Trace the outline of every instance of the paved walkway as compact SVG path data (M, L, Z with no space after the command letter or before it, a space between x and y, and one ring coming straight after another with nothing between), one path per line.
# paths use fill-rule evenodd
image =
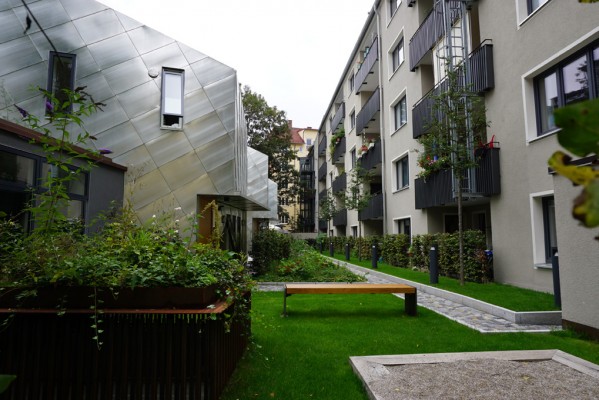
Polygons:
M426 308L457 322L483 333L533 332L549 332L553 330L560 330L562 326L556 325L525 325L517 324L507 320L452 301L444 298L419 291L417 295L418 301L418 305ZM375 275L371 270L347 263L341 263L353 272L359 275L365 276L370 283L398 283L399 281L393 276L381 273L377 271ZM263 283L258 285L258 290L267 291L282 291L284 283ZM397 294L396 296L403 298L403 295Z

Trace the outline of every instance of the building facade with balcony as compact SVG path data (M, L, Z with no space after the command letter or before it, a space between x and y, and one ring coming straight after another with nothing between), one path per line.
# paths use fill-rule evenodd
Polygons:
M318 165L326 174L318 174L319 191L324 194L343 172L349 176L357 166L372 172L365 187L374 197L365 211L347 210L347 225L328 225L330 235L343 235L373 234L452 232L457 229L456 185L463 185L466 194L463 222L466 229L477 229L486 233L488 245L494 252L495 281L553 293L551 258L557 252L567 265L561 265L562 292L564 321L599 330L599 314L583 304L592 304L599 309L588 282L599 280L599 269L590 260L599 258L596 245L590 257L574 251L578 235L597 236L593 230L577 230L568 210L560 209L572 195L560 181L548 172L547 160L558 147L552 113L555 108L582 100L599 98L599 6L552 0L538 1L516 0L508 3L486 0L376 0L368 16L325 113L319 131L319 138L326 145L340 128L331 124L339 120L345 132L345 156L343 160L335 153L319 152ZM446 169L424 178L417 160L422 148L417 139L427 133L429 121L444 118L433 110L434 97L447 91L447 60L453 64L460 81L484 100L488 127L485 135L471 146L477 164L461 179ZM346 118L336 117L342 103ZM564 14L576 24L563 24Z

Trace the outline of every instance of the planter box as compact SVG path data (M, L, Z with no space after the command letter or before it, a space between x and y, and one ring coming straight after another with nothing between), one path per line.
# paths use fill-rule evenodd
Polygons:
M206 287L196 288L170 287L150 287L122 288L118 290L118 295L107 288L97 288L97 308L102 309L196 309L205 308L217 300L216 285ZM37 295L18 300L17 297L24 289L6 289L0 296L0 308L55 309L59 308L74 309L89 309L94 303L94 287L42 287L37 289Z

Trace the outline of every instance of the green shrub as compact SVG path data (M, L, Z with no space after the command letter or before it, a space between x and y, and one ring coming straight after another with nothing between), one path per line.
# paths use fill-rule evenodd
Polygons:
M281 260L290 257L292 238L288 235L282 234L270 229L264 229L255 234L252 241L252 248L253 266L254 272L258 275L264 274L272 268L277 263Z
M386 235L383 237L381 249L381 255L386 262L393 266L408 267L410 262L408 255L408 250L410 246L410 236L403 234L397 234L393 235Z

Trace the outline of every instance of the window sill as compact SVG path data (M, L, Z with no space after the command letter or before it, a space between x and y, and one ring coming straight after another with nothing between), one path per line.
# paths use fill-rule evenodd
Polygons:
M522 20L519 22L518 29L520 29L523 25L537 14L538 14L540 10L544 9L547 5L551 3L551 1L548 1L538 7L530 13Z
M552 270L552 266L551 263L539 263L534 265L534 269L539 270Z
M404 187L403 187L399 189L395 189L392 193L393 194L399 193L407 190L411 187L409 185Z
M404 127L407 125L407 122L404 123L398 128L390 134L390 137L392 137Z
M540 136L535 137L530 139L528 139L527 144L530 144L552 136L558 133L561 129L562 128L558 128L544 134Z

